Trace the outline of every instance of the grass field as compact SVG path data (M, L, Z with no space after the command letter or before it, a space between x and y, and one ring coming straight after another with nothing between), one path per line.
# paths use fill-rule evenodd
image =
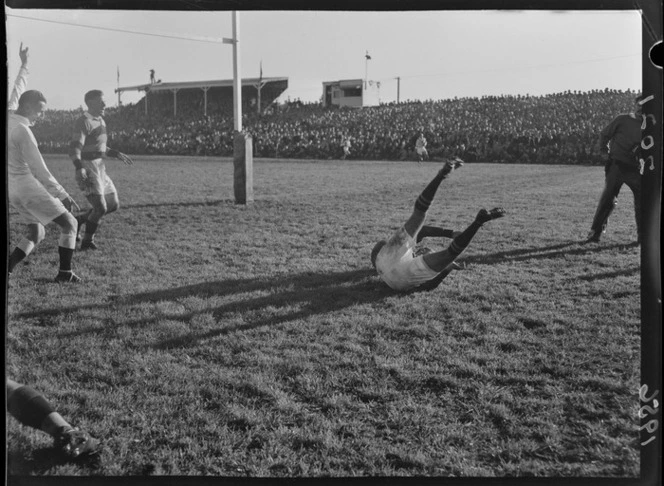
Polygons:
M600 167L468 164L442 183L427 222L462 230L482 207L504 206L509 215L482 228L462 257L468 268L453 273L434 291L398 295L380 282L369 264L372 245L401 225L409 215L416 197L440 167L434 163L254 160L255 203L247 207L233 204L232 161L227 159L138 157L132 168L110 161L109 171L119 189L123 208L105 219L96 238L102 251L75 254L75 269L85 283L70 286L51 283L57 268L57 229L49 226L46 240L15 272L8 290L7 376L41 390L66 418L104 440L105 448L96 465L58 463L49 453L50 438L8 418L8 469L15 475L410 476L582 476L633 477L639 475L640 267L631 192L625 188L604 239L599 245L583 245L604 178ZM82 205L84 199L74 185L72 164L61 156L47 156L52 172ZM10 218L11 243L17 243L21 227ZM429 240L428 246L437 248L450 240Z

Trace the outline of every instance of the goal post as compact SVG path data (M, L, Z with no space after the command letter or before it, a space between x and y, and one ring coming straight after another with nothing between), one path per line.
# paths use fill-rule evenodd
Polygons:
M239 31L238 11L232 11L232 23L233 37L231 41L233 52L233 93L234 115L234 154L233 158L234 164L234 195L236 204L245 204L253 202L253 156L252 137L244 132L242 128L242 84L240 70Z
M253 202L253 157L252 136L243 132L234 132L234 192L236 204L245 204Z

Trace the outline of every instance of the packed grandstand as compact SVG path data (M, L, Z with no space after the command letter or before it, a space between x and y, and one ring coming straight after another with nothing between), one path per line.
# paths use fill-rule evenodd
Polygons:
M552 164L598 164L602 162L597 143L600 131L618 114L630 112L636 92L604 89L585 92L570 91L542 96L498 96L392 103L358 109L331 107L324 108L320 103L287 102L282 104L273 102L260 113L249 102L243 109L243 129L253 137L254 157L277 158L340 159L343 153L342 144L347 137L351 137L351 159L374 160L414 160L413 147L419 132L423 132L428 142L427 148L432 159L458 156L467 161ZM105 117L109 130L109 146L130 154L233 156L233 117L232 100L225 98L210 98L203 116L200 100L178 101L177 117L167 98L157 103L150 101L150 113L146 114L142 102L107 109ZM80 114L80 110L51 110L33 129L43 153L67 153L72 122Z

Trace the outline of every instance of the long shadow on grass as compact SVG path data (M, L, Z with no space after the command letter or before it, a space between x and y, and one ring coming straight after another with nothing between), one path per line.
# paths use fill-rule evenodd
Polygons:
M155 203L133 204L124 204L123 209L161 208L168 206L173 207L188 207L192 206L196 207L224 205L235 205L234 201L230 199L220 199L222 200L204 201L176 202L170 203Z
M16 316L26 318L45 318L64 315L87 309L103 310L107 308L116 309L148 302L175 301L192 296L200 298L232 296L260 292L262 296L242 298L216 307L206 307L200 310L180 313L159 312L157 316L131 320L124 320L113 324L131 326L145 326L169 319L188 321L198 314L212 314L218 324L242 314L244 322L238 325L225 326L203 333L193 333L158 343L155 347L162 348L193 346L199 341L241 330L247 330L263 326L269 326L304 318L314 315L332 312L354 305L378 301L396 293L378 280L372 268L336 273L308 273L271 278L239 279L215 281L112 298L108 303L54 308L21 313ZM96 328L75 331L64 336L71 337L100 331ZM267 308L270 316L262 315Z
M638 246L636 243L624 244L616 244L607 246L594 244L590 245L583 245L577 241L537 248L533 247L517 249L481 255L474 255L466 258L460 257L467 263L488 265L505 262L505 261L514 262L530 260L553 259L565 255L578 255L598 252L616 249L623 249ZM580 248L570 249L570 247L579 247Z
M611 272L607 272L599 274L584 276L576 277L580 280L591 281L603 279L608 279L617 277L622 276L630 276L635 274L640 273L640 268L636 267L631 269Z
M213 288L207 290L212 295L222 295L230 290L233 293L255 290L272 291L269 295L242 300L222 305L212 309L205 309L203 312L212 314L218 323L242 313L244 322L200 333L193 333L165 340L153 346L158 349L181 348L195 346L198 342L214 338L238 331L244 331L266 326L272 326L310 317L314 315L322 315L337 311L353 305L375 302L396 293L376 280L374 271L367 269L333 274L311 274L297 275L272 283L264 283L258 286L254 283L243 289L220 282L213 283ZM268 308L271 315L266 317L261 312Z

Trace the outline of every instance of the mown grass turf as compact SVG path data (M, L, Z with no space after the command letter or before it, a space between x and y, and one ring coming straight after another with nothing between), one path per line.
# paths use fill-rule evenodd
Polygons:
M638 398L640 351L640 264L630 192L625 189L602 244L582 246L603 182L602 167L467 164L441 185L427 222L462 230L482 207L505 206L507 217L484 225L462 257L468 268L451 274L438 289L427 293L396 294L379 281L369 265L372 245L402 224L409 215L416 197L440 167L432 163L255 160L254 168L255 203L246 207L233 204L232 162L226 159L138 157L133 168L109 161L109 171L119 189L122 209L104 219L98 234L99 252L76 252L75 269L85 280L80 286L51 284L57 267L56 228L49 228L46 240L15 272L8 291L7 376L41 390L65 417L105 441L100 461L91 465L62 464L49 454L50 438L8 419L9 471L14 474L42 475L407 476L639 476ZM54 174L81 204L70 162L58 155L46 157ZM10 241L16 244L21 228L10 214ZM433 249L450 240L424 240Z

